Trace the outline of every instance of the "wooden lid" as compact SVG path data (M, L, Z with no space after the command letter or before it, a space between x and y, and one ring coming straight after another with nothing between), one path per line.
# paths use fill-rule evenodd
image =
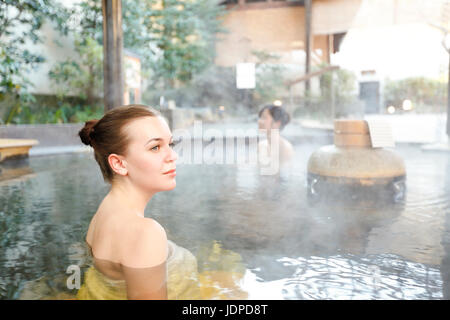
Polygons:
M339 120L334 120L334 131L335 133L356 134L369 134L369 128L367 122L364 120L337 119Z
M334 144L338 147L371 147L371 142L370 135L368 134L343 134L335 133L334 136Z

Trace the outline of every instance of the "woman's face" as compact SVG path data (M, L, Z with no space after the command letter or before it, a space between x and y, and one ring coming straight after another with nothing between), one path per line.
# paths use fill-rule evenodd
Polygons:
M172 134L165 120L160 117L145 117L134 120L125 127L125 132L130 138L130 143L124 158L126 162L128 176L135 185L147 191L154 192L172 190L176 185L175 177L176 173L175 169L178 156L173 148Z
M258 128L264 130L277 129L280 127L280 123L279 121L275 122L268 109L265 109L258 120Z

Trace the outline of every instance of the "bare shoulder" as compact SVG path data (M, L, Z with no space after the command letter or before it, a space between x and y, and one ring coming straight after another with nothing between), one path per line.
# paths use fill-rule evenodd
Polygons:
M287 161L291 160L294 154L294 150L292 144L287 140L283 138L282 142L281 155L283 159L282 161Z
M96 213L91 220L85 237L85 241L91 246L92 246L93 240L96 224Z
M268 148L268 141L266 140L261 140L263 141L259 141L258 144L257 149L258 153L267 152Z
M268 141L266 138L265 140L259 141L258 144L259 147L267 147L268 143Z
M159 265L167 259L168 249L166 232L162 226L155 220L148 218L139 218L131 223L130 234L127 235L128 240L124 244L121 262L125 266L137 268L144 268Z
M150 240L154 239L155 240L163 240L167 241L167 238L165 230L156 220L149 218L142 218L142 221L140 221L140 226L143 238L146 238Z
M286 150L287 151L291 153L295 152L294 151L292 144L287 140L288 139L283 138L283 145Z

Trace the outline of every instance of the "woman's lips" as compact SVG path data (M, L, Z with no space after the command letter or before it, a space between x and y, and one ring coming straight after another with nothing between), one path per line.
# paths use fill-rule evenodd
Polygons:
M168 175L175 176L176 174L176 169L173 169L169 171L164 173L164 175Z

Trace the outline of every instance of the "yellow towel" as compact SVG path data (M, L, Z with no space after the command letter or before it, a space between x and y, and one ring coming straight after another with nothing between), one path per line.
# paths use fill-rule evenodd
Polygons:
M239 283L243 276L243 266L239 255L229 250L223 250L217 242L205 246L200 252L203 263L201 267L205 270L198 274L197 259L190 251L169 241L169 257L167 261L168 275L167 283L168 297L169 300L175 300L179 299L183 300L216 299L246 299L248 294L240 288ZM126 285L124 280L113 280L106 277L93 266L86 271L83 284L77 294L77 299L82 300L120 300L127 299L126 290Z

